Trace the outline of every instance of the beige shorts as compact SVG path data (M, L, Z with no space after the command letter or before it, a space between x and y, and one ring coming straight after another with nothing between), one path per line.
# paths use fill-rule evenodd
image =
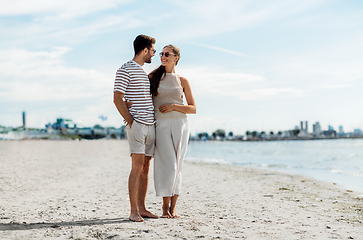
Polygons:
M126 127L127 136L129 144L131 154L135 153L136 154L145 154L145 156L152 156L154 155L155 143L155 125L147 125L134 121L133 120L132 128L128 124Z

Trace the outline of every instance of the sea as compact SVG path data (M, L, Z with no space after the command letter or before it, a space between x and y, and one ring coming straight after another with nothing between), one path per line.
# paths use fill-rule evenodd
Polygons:
M363 139L327 139L323 140L266 141L190 141L185 160L187 161L200 162L214 164L221 164L238 165L250 168L264 169L293 174L301 175L319 180L333 183L345 189L355 191L363 194Z

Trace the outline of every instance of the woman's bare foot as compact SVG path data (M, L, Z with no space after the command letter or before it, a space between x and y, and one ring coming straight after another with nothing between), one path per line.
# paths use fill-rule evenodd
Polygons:
M175 195L171 197L171 202L169 211L173 219L174 218L180 218L180 217L176 212L176 205L179 195Z
M172 217L169 211L167 210L163 210L163 213L162 218L171 218Z
M181 218L181 216L175 213L176 214L172 214L172 218Z
M145 209L145 210L139 212L141 216L141 217L148 218L155 218L155 219L159 218L157 215L153 214L149 211Z
M144 220L140 215L139 213L131 213L129 217L129 220L136 222L143 222Z
M172 218L181 218L181 216L177 214L175 210L170 210L170 214Z

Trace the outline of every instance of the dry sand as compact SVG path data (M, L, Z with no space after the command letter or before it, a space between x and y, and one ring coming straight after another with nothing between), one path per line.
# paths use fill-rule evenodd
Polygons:
M341 189L331 183L320 182L299 176L245 168L237 166L213 165L185 162L183 170L183 192L179 198L178 213L183 217L179 219L146 219L142 224L128 221L129 207L127 184L130 162L127 141L0 141L0 239L194 239L363 239L363 198L357 193ZM147 207L153 212L161 216L161 205L162 199L155 196L153 181L153 171L151 167L147 203Z

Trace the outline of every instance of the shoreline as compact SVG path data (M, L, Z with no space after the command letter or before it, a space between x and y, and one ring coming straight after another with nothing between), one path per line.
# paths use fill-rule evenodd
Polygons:
M313 141L302 141L296 140L289 143L288 141L282 142L271 141L242 143L234 141L219 141L191 142L187 154L186 160L189 161L213 164L240 166L249 168L253 168L290 174L294 174L312 178L317 180L335 184L340 187L359 192L363 194L362 174L359 170L362 166L359 157L363 152L359 146L363 146L362 140L355 140L337 139L336 141L330 142L329 140L318 143ZM334 151L340 145L342 152ZM258 149L265 151L264 155L259 153ZM312 161L311 166L306 163ZM350 146L355 146L355 148L350 149ZM295 155L291 152L296 151ZM307 149L316 149L311 151ZM328 151L329 147L333 148ZM301 151L306 148L305 152ZM321 151L317 150L321 147Z
M2 239L44 239L49 238L72 239L193 239L197 238L214 239L359 239L363 233L363 199L358 193L347 191L335 185L298 175L238 166L197 163L186 161L183 166L183 176L182 193L178 200L177 213L183 217L179 219L147 219L142 223L135 223L128 220L129 208L127 185L130 163L127 141L0 141L0 156L2 168L0 170L0 191L3 196L0 203L0 235ZM149 177L149 186L146 200L146 204L150 211L160 215L162 199L155 196L153 181L153 168L151 167Z
M314 140L312 141L319 140L331 140L350 139L363 139L363 136L351 136L349 137L329 137L321 138L313 137L309 138L305 137L293 137L275 138L271 139L267 138L245 139L247 140L231 139L233 140L225 139L221 140L213 139L201 140L203 139L191 139L191 141L202 142L219 142L223 141L242 142L262 142L267 141L265 142L272 141L305 141Z
M313 176L309 176L304 174L295 173L291 172L265 168L261 167L262 168L252 167L247 167L246 165L226 162L222 163L216 162L218 163L212 162L206 162L199 161L201 162L190 160L185 160L185 162L194 163L204 165L211 165L226 166L237 167L248 170L253 171L258 171L273 172L276 174L285 175L289 175L302 178L309 179L312 181L320 182L318 183L322 184L333 185L340 189L344 191L353 192L354 192L363 198L363 191L358 190L354 190L354 188L352 187L345 186L339 183L336 183L336 181L332 181L319 179Z

